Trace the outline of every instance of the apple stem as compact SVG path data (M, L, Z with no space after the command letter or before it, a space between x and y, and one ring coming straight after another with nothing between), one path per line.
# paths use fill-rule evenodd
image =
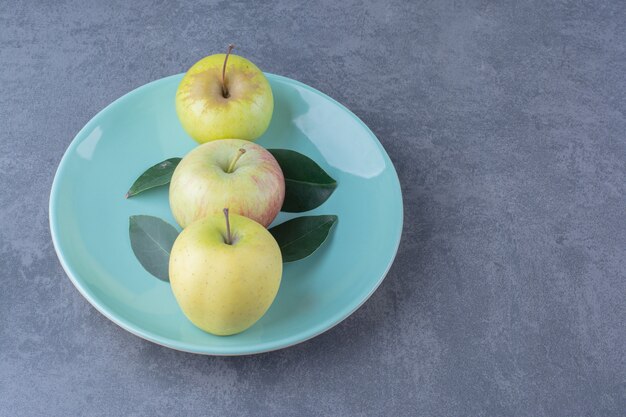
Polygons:
M227 173L232 173L234 169L237 162L240 158L246 151L244 148L240 148L238 151L237 155L234 157L229 166L226 172Z
M229 92L225 82L225 73L228 59L231 52L235 47L235 45L233 44L229 44L227 52L225 56L222 72L222 91L224 99L229 97Z
M229 210L228 208L224 208L223 210L225 217L227 234L225 243L229 245L232 245L232 239L230 227L229 216Z

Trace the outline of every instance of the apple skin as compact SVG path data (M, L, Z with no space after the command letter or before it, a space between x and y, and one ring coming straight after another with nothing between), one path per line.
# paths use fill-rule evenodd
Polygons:
M229 94L227 98L223 97L221 77L225 54L216 54L204 58L192 66L183 78L176 93L176 109L180 122L187 133L199 143L228 138L238 138L248 140L255 140L265 132L271 120L274 104L272 91L269 83L262 71L247 59L230 53L225 74L225 81Z
M278 245L270 233L261 225L245 217L231 214L229 218L231 227L232 245L226 243L226 228L224 215L214 215L198 220L182 231L175 241L170 255L169 272L171 287L175 297L183 312L193 324L205 331L217 335L231 335L244 331L258 321L266 312L275 298L280 285L282 273L282 256Z
M197 147L185 156L174 171L170 185L169 197L171 210L178 223L183 229L194 221L210 214L222 213L223 207L228 207L231 213L242 215L252 219L266 227L270 225L281 209L285 194L285 183L282 171L274 157L260 145L240 139L225 139L204 144ZM247 151L239 158L232 173L226 172L231 162L239 153L241 148Z

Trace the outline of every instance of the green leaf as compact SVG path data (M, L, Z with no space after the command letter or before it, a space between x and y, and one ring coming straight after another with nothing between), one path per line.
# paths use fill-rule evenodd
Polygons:
M173 226L161 219L156 217L144 215L134 215L129 218L129 233L132 250L140 263L146 270L159 279L165 281L169 281L169 259L172 247L179 233Z
M286 191L282 211L289 212L302 212L311 210L319 206L327 200L333 192L338 183L331 177L315 162L306 156L292 150L280 149L269 149L269 151L275 157L283 172L285 179Z
M306 258L317 250L324 242L327 238L331 229L338 219L336 215L322 215L318 216L305 216L293 219L271 228L269 230L278 243L283 257L283 262L291 262Z
M170 181L173 173L178 164L181 160L181 158L170 158L159 163L151 167L138 177L127 193L125 197L128 198L138 194L149 189L168 184Z

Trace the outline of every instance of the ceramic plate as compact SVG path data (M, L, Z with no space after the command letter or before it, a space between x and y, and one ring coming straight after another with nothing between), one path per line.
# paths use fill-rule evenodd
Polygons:
M77 289L96 309L121 327L145 339L178 350L211 355L234 355L258 353L287 347L309 339L329 329L353 313L378 287L391 265L399 244L403 220L402 198L398 178L390 159L373 133L352 113L334 100L312 88L288 78L267 74L274 93L275 109L269 130L256 142L268 148L292 149L311 157L338 182L338 187L326 203L305 215L336 214L340 218L330 237L320 249L307 259L285 265L281 286L276 299L266 315L247 331L234 336L220 337L205 333L189 322L178 307L168 283L159 281L143 269L131 250L128 233L128 217L135 214L155 215L176 224L170 212L166 186L127 200L123 196L135 179L148 167L167 158L184 155L197 144L183 131L175 113L174 98L182 73L147 84L118 99L95 116L75 137L62 159L53 183L50 202L50 220L53 242L62 265ZM274 225L303 214L280 213Z

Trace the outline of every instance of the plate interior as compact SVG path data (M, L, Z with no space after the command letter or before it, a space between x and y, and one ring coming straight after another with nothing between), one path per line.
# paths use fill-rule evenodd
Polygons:
M77 135L64 156L54 181L50 205L50 217L53 240L63 266L78 289L98 310L125 329L154 342L181 350L199 353L232 355L254 353L286 347L317 335L343 320L364 302L382 281L396 253L402 229L402 199L397 175L385 151L370 130L354 115L338 103L310 87L283 77L267 74L274 93L275 109L269 130L256 142L268 148L293 149L312 158L338 181L338 187L329 200L313 211L300 214L280 214L275 224L300 215L338 214L339 221L327 242L308 259L285 265L281 286L275 301L265 316L250 329L240 334L227 337L212 336L198 329L189 322L178 307L168 284L158 280L144 270L133 255L128 238L128 217L135 214L155 215L176 224L170 212L166 186L126 200L123 196L134 180L148 167L167 158L184 155L197 144L183 131L175 113L174 96L181 74L147 84L118 99L93 118Z

